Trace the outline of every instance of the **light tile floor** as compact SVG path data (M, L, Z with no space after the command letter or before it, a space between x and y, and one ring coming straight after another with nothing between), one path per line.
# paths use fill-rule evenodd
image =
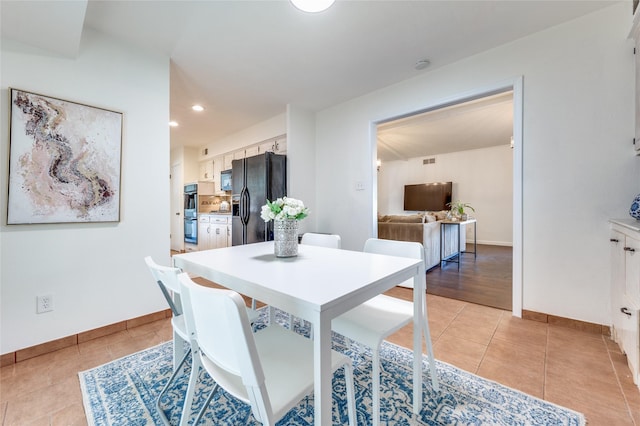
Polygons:
M589 425L633 425L640 421L640 393L631 380L625 357L616 345L607 337L512 317L509 312L440 297L428 295L429 321L436 358L471 372L552 402L583 412ZM86 425L77 373L171 339L171 326L169 320L162 320L21 362L1 369L0 384L0 418L2 425ZM411 325L392 336L391 341L402 346L412 347ZM395 289L390 293L398 297L411 299L411 290Z

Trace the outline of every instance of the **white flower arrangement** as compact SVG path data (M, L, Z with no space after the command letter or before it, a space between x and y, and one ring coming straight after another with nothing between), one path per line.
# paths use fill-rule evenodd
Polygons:
M284 198L279 198L272 202L267 199L267 204L262 206L261 213L261 218L266 222L273 220L293 219L298 220L304 219L308 214L308 210L302 201L293 198L283 197Z

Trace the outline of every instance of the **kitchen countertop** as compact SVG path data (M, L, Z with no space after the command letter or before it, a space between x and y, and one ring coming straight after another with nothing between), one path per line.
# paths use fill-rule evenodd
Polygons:
M610 219L609 222L632 230L638 232L640 232L640 221L639 221L635 219L631 218L629 219Z
M216 211L212 211L210 212L200 212L197 214L204 215L231 215L231 212L229 211L224 212Z

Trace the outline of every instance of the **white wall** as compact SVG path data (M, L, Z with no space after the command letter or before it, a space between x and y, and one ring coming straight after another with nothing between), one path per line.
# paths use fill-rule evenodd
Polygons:
M302 108L292 105L287 105L287 196L302 200L309 209L309 216L300 222L298 230L299 233L319 231L316 224L317 216L316 211L316 183L315 178L316 174L315 153L315 114ZM290 178L295 175L295 179Z
M406 161L383 162L377 175L378 189L378 213L383 214L400 214L405 213L403 206L404 185L434 182L453 182L452 200L460 200L474 207L475 211L467 211L477 219L478 243L511 246L513 241L512 229L513 223L513 151L508 144L491 147L410 159ZM435 158L436 163L424 165L423 158ZM472 231L474 227L467 227L467 232Z
M118 111L124 112L121 177L121 222L102 224L6 225L6 192L0 198L3 215L0 246L2 254L0 262L1 312L0 353L6 353L80 332L165 309L166 303L146 268L142 257L152 255L158 263L169 264L169 221L166 213L169 209L169 60L165 57L153 56L89 32L83 38L77 59L59 58L47 54L39 55L24 47L2 40L0 123L3 131L0 137L0 152L9 153L9 87ZM39 315L35 314L36 294L53 293L55 311ZM4 183L8 173L8 160L3 156L0 174Z
M630 142L633 136L633 60L627 38L632 19L629 4L619 3L603 10L444 67L432 69L415 78L319 112L317 123L317 201L318 221L327 225L327 230L341 234L344 248L359 250L374 231L375 172L373 129L376 122L431 107L524 75L523 136L523 309L603 324L610 324L608 217L626 217L632 197L638 192L639 161L632 155ZM355 190L356 182L364 182L364 190Z

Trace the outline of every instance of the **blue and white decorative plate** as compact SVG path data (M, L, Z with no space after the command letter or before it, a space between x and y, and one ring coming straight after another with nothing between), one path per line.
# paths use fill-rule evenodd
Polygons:
M638 220L640 220L640 194L638 194L634 199L630 208L629 213L632 217Z

